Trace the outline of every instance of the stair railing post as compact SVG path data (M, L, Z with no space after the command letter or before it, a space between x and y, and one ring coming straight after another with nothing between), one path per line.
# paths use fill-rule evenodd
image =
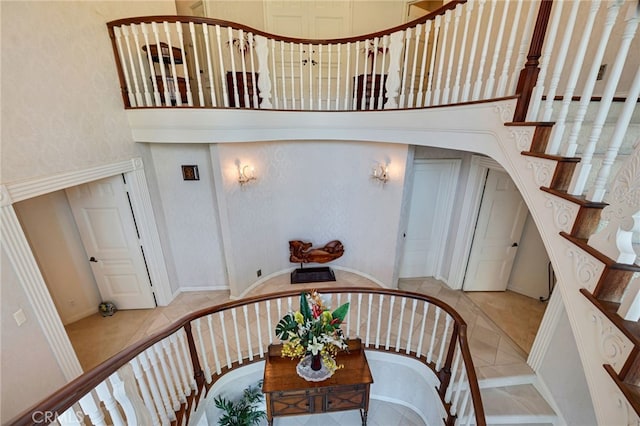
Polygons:
M441 383L439 389L440 396L443 400L450 382L451 376L451 368L456 347L458 342L459 326L458 322L454 322L454 325L449 345L445 362L442 368L438 374Z
M204 386L204 373L200 365L197 351L191 328L191 323L189 322L183 327L186 333L189 351L190 352L194 375L196 381L198 391Z
M553 3L553 0L542 0L540 6L531 40L530 48L527 57L527 61L520 73L519 79L516 88L516 93L519 97L514 113L513 122L525 122L527 113L540 70L539 65L539 60L541 56L547 28Z

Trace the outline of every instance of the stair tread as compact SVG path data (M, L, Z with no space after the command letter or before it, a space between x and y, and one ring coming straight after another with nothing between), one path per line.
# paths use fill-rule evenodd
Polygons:
M540 418L538 417L550 418L556 415L553 410L532 384L524 384L522 385L517 385L487 388L481 389L481 394L486 416L524 416L532 418Z
M492 365L476 367L476 374L481 387L488 387L490 383L492 387L501 386L506 386L514 384L532 383L536 376L534 371L526 364L522 363L516 363L516 364L493 366Z

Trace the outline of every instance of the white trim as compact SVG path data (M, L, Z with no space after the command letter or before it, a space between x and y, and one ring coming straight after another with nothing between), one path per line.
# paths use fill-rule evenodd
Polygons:
M454 290L462 289L467 264L469 259L475 226L479 211L487 172L490 170L497 170L504 171L501 165L491 158L477 155L473 155L471 161L468 177L461 210L462 212L459 226L452 253L452 259L459 260L452 262L449 273L448 285Z
M560 291L554 291L551 295L533 344L527 360L528 365L536 372L541 368L543 361L545 355L550 346L552 337L560 319L564 307L562 301L562 297Z
M65 378L70 381L82 374L83 370L81 366L57 311L19 221L12 205L7 205L0 208L0 242L12 265L15 273L32 307L38 322Z
M552 409L555 413L556 417L555 421L553 423L554 426L567 426L566 420L565 420L550 391L546 384L539 375L538 375L533 383L533 385L542 397Z
M174 293L174 297L176 297L182 293L194 292L205 291L229 291L229 286L207 286L203 287L193 286L187 286L185 287L181 287Z

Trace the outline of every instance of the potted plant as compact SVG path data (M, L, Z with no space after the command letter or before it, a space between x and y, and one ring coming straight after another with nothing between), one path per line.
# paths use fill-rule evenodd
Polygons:
M264 396L261 390L262 386L262 379L254 386L250 386L244 389L242 397L236 401L232 401L219 395L214 400L215 406L219 409L223 410L224 414L219 418L218 423L221 426L249 426L256 425L264 418L266 418L266 412L258 407Z

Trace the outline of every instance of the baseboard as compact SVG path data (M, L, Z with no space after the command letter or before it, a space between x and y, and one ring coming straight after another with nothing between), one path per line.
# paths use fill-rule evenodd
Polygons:
M63 323L64 327L70 324L80 320L97 313L99 312L98 306L95 306L95 307L87 309L81 312L77 313L70 317L65 319Z

